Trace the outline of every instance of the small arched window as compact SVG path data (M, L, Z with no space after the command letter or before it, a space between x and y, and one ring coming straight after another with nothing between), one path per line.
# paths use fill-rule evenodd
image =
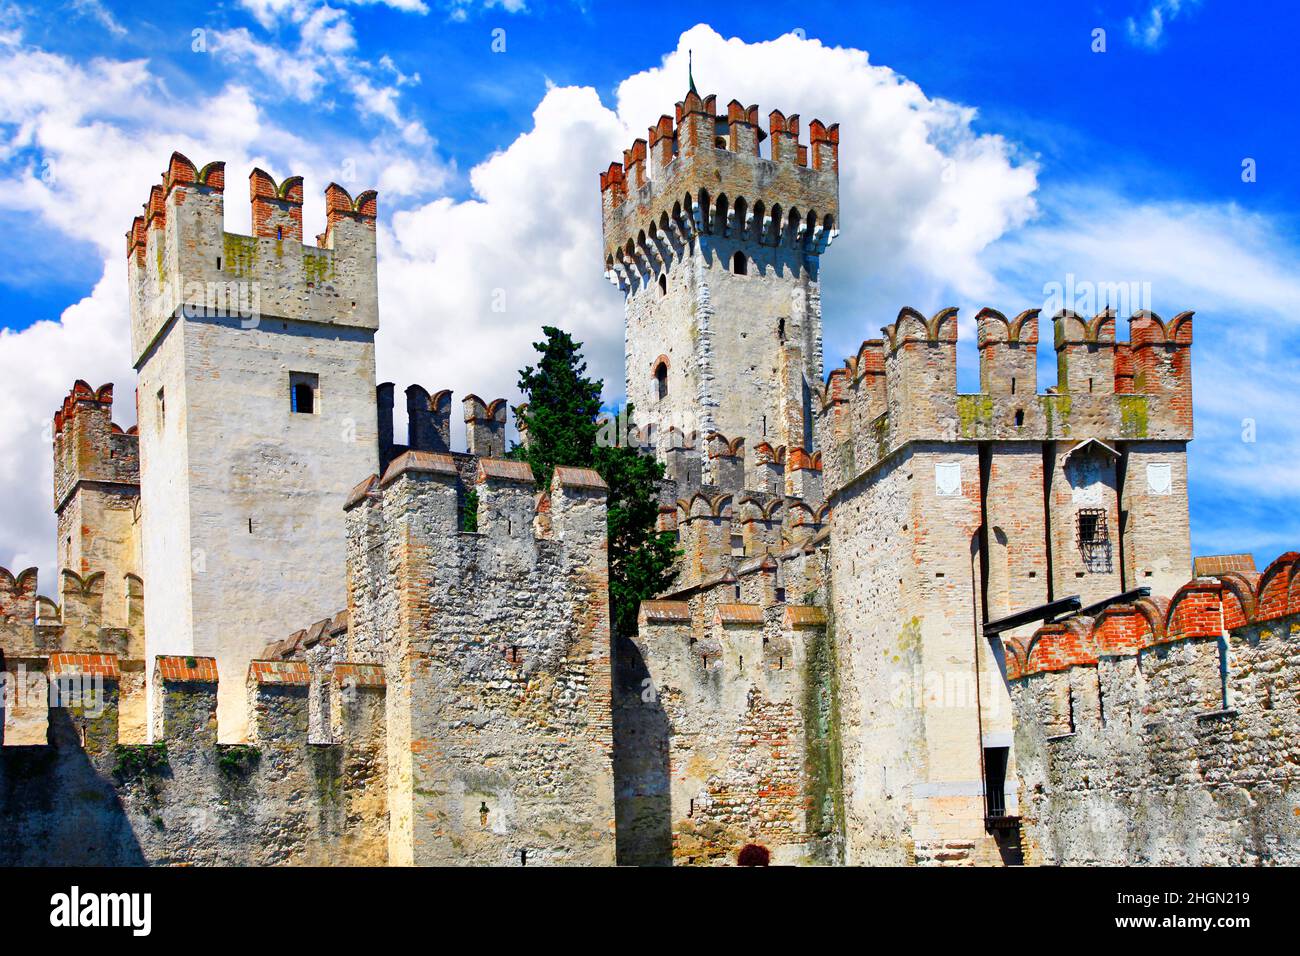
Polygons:
M654 375L656 382L656 390L657 398L661 400L666 398L668 394L668 377L666 364L661 362L655 367Z
M747 275L747 260L743 252L738 251L734 254L732 262L732 270L735 275Z
M666 295L667 291L667 284L666 275L661 273L658 280L659 287L661 295Z
M283 227L277 227L277 240L283 240Z

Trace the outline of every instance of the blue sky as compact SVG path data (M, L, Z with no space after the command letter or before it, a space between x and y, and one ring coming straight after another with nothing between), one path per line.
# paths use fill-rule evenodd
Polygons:
M1297 83L1290 46L1300 24L1287 4L1128 0L1073 4L803 3L784 11L756 3L635 6L620 3L261 0L145 5L74 1L0 7L0 222L19 250L0 275L0 392L14 426L0 441L1 565L51 564L48 417L74 377L117 382L121 422L132 422L121 236L174 147L201 163L224 158L233 184L254 165L307 177L307 234L324 216L319 194L328 180L381 189L381 378L507 397L541 323L566 324L584 338L612 402L622 392L620 297L601 277L596 174L683 93L688 46L702 90L843 124L843 232L824 260L828 368L892 318L900 306L959 306L966 323L983 304L1011 313L1041 304L1046 282L1147 282L1158 314L1197 310L1194 358L1198 438L1191 451L1194 551L1253 550L1261 562L1300 543L1298 499L1300 344L1293 304L1300 289L1300 158L1295 151ZM962 388L977 388L972 328L962 325ZM228 228L247 228L238 188L228 191ZM504 315L488 307L497 288L508 292ZM1242 162L1250 159L1258 174L1243 183Z

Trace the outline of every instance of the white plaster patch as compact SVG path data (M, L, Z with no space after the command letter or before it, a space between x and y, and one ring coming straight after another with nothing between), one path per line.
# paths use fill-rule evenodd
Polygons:
M959 462L950 462L946 463L935 463L935 483L936 495L940 497L956 497L961 495L961 466Z
M1167 496L1172 493L1172 472L1170 463L1148 463L1147 468L1147 480L1149 492L1154 495Z

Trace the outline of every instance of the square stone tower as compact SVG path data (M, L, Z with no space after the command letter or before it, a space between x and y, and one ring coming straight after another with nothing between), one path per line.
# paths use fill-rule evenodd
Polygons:
M778 447L812 449L812 398L821 382L822 352L819 258L835 234L838 210L838 127L811 122L811 147L799 144L800 118L772 111L767 134L759 128L758 108L733 100L722 115L716 112L716 96L701 97L692 86L673 117L664 115L654 127L601 176L606 271L625 293L627 394L637 420L660 450L679 443L683 435L720 433ZM766 156L759 153L762 141L771 140Z
M1020 789L1003 640L1018 636L1028 645L1036 623L988 636L983 625L1074 595L1086 607L1146 586L1156 598L1172 596L1191 571L1185 449L1192 436L1190 359L1193 314L1186 311L1167 321L1146 311L1130 317L1128 342L1116 342L1113 311L1087 319L1065 311L1052 318L1059 373L1055 388L1039 394L1036 378L1040 312L1033 308L1012 319L991 308L977 313L981 392L957 393L957 311L947 308L929 318L909 308L827 379L819 423L831 520L828 572L829 613L836 644L846 815L846 860L852 864L1014 862L1019 852Z
M335 183L326 189L327 228L315 247L302 242L302 178L277 183L261 169L250 174L253 236L233 235L223 229L224 163L212 163L199 170L184 155L173 154L167 171L128 234L128 269L132 308L132 348L138 380L144 575L150 590L146 611L149 654L214 656L221 676L221 738L236 739L243 733L243 679L249 660L300 622L320 619L346 605L343 503L354 482L377 468L374 336L378 327L374 191L353 198Z
M134 430L125 431L112 422L113 386L107 383L96 390L79 379L54 415L54 504L58 527L57 570L61 583L65 570L85 579L97 572L104 573L104 623L113 626L127 626L132 598L140 589L140 530L138 438Z

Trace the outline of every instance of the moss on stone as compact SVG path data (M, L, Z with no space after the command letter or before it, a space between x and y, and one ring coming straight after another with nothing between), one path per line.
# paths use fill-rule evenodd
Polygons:
M1146 395L1120 395L1118 398L1121 416L1121 435L1125 438L1147 438L1149 425L1148 416L1148 401Z
M224 776L231 778L245 778L260 761L262 751L256 746L244 744L231 744L229 745L218 745L218 768Z
M224 233L223 238L223 252L226 269L238 275L247 275L254 271L258 258L258 241L253 237Z
M308 747L313 779L320 802L333 804L339 802L341 798L343 778L342 767L342 748L335 746Z
M877 461L882 460L888 452L889 421L887 411L875 419L871 426L873 438L876 446Z
M321 285L336 278L336 269L333 255L312 252L305 249L303 257L303 267L305 282L314 285Z
M803 714L805 741L805 768L809 791L807 824L809 834L815 838L812 853L814 863L842 863L845 828L843 788L841 725L833 618L829 614L825 630L812 632L805 664Z
M160 742L151 744L124 744L116 746L114 769L119 778L127 779L159 774L169 768L169 757L166 742Z
M1042 409L1046 428L1046 437L1050 439L1056 437L1068 437L1070 433L1070 415L1072 404L1071 396L1058 394L1039 395L1040 405Z
M960 434L962 438L978 438L987 436L992 426L994 406L992 395L982 394L958 394L957 399L957 406Z

